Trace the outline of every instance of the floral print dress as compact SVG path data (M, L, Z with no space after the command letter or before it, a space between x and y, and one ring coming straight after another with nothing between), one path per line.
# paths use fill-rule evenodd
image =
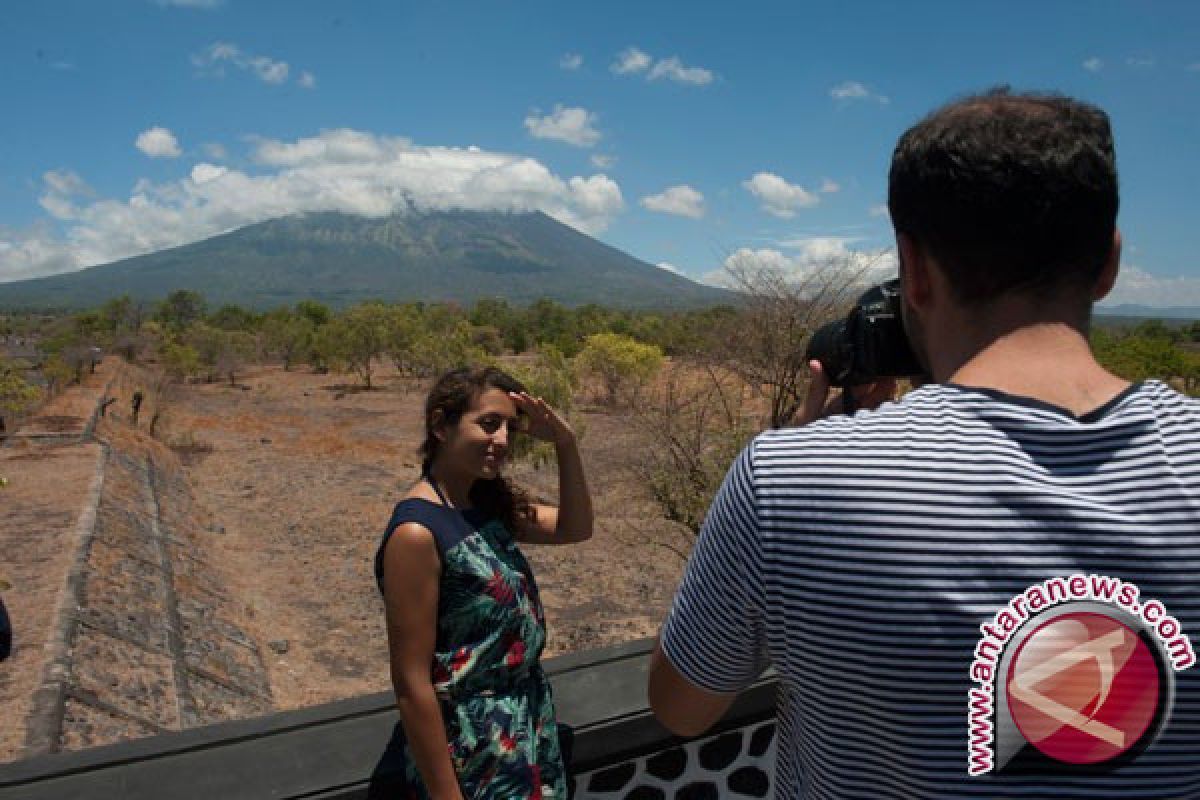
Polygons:
M375 559L376 577L382 591L384 546L397 525L415 521L433 532L442 562L435 650L430 672L445 723L449 750L465 798L539 798L565 800L567 793L550 686L538 662L545 643L545 617L530 567L509 531L500 520L486 519L473 509L462 511L419 498L409 498L397 504ZM372 779L371 798L429 798L399 722Z

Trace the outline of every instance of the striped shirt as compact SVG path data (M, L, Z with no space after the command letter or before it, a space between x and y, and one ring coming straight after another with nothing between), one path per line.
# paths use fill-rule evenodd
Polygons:
M992 772L968 776L968 690L981 628L1026 588L1057 576L1094 575L1118 577L1158 600L1196 645L1200 640L1200 405L1154 380L1133 386L1083 418L1037 400L948 384L926 386L875 410L761 434L737 457L712 505L664 628L661 644L672 665L691 682L712 692L738 692L771 665L779 677L776 796L780 798L1200 798L1200 664L1174 673L1175 696L1166 726L1147 751L1100 774Z

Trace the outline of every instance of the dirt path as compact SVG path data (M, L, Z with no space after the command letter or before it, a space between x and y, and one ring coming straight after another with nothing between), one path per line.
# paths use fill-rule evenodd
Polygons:
M34 692L42 679L50 641L56 632L58 610L78 541L77 523L89 504L89 496L103 452L98 444L78 444L116 363L111 361L86 378L83 386L68 390L51 401L0 448L0 476L7 478L8 486L0 489L0 589L14 629L13 653L0 668L0 762L18 756L25 745L25 724Z

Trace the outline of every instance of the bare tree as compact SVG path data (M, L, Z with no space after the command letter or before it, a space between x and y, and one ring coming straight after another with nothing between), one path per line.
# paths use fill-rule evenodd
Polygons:
M883 252L864 259L860 253L831 258L802 274L791 275L746 253L739 253L727 260L726 271L733 286L744 298L742 313L718 333L710 355L761 393L768 408L768 426L779 427L789 424L803 403L803 392L807 384L806 348L812 333L821 326L845 314L863 285L867 275L881 265Z
M638 447L628 463L635 481L647 491L664 518L676 524L667 536L640 536L643 540L655 543L686 560L709 507L733 459L757 430L756 416L749 402L750 390L739 375L719 365L676 362L669 367L658 389L647 393L633 411L634 424L641 432L648 446Z
M167 368L153 372L147 392L143 395L144 399L139 405L139 414L145 405L149 405L150 417L148 431L150 436L157 438L159 431L159 427L171 405L175 403L179 398L188 374L189 365L177 359L174 363L168 363ZM191 368L199 367L193 351L190 357L184 354L182 361L191 363Z
M747 253L726 260L730 281L744 300L737 314L711 332L711 338L685 359L676 359L658 388L632 409L632 416L647 445L638 448L629 465L634 477L666 520L674 523L669 534L655 537L639 531L642 539L659 545L683 559L688 556L718 489L733 460L754 434L766 426L779 427L789 424L802 405L808 377L805 354L810 336L821 326L844 315L872 272L884 265L883 254L867 256L852 253L828 260L797 275L788 273Z

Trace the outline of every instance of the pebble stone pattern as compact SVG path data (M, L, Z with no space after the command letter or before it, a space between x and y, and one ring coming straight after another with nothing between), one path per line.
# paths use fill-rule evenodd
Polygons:
M71 644L57 711L41 709L51 727L61 719L56 741L46 750L77 749L266 712L274 708L267 676L258 645L235 624L232 599L213 578L201 552L204 533L193 520L193 499L183 472L170 454L156 452L126 453L110 450L76 609L68 620L64 638Z
M766 798L772 796L776 744L774 721L726 732L654 753L636 759L575 776L571 796L576 800L713 800L717 798Z

